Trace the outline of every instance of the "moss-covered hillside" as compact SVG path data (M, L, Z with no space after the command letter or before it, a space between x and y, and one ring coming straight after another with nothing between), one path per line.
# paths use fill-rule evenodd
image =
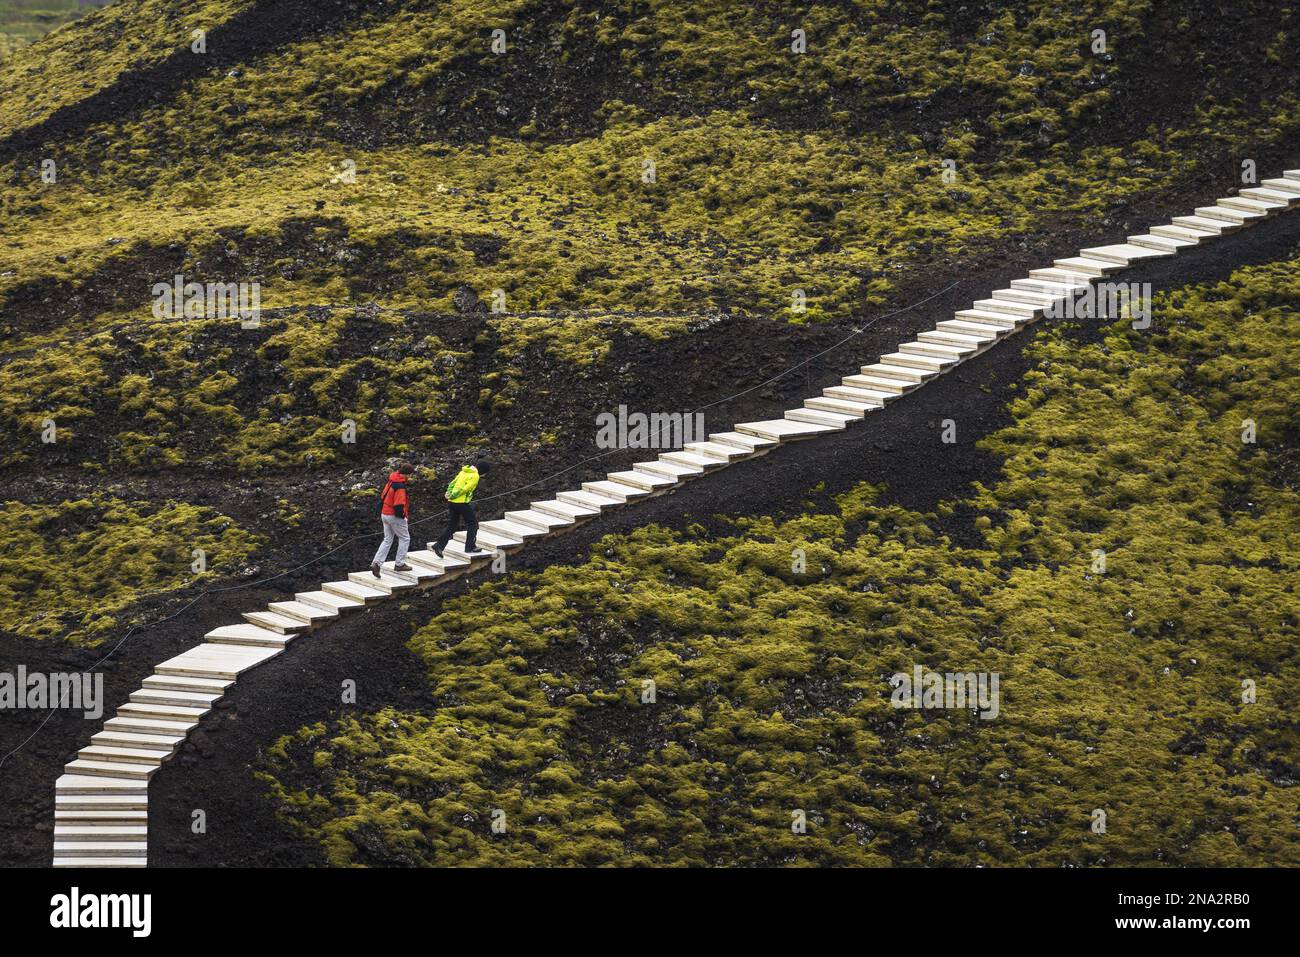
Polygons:
M0 127L9 137L8 210L28 228L9 237L15 268L0 288L21 297L39 280L77 282L107 263L181 243L189 271L263 280L269 304L321 303L385 280L364 293L390 305L449 307L456 287L505 291L509 308L787 309L794 287L806 289L817 315L844 315L881 299L897 271L1041 227L1071 210L1107 214L1123 201L1176 183L1211 155L1230 159L1236 146L1265 142L1300 123L1291 68L1293 13L1268 4L1239 11L1269 38L1249 56L1275 58L1280 78L1263 90L1206 61L1201 86L1157 123L1143 123L1115 93L1149 74L1151 46L1195 45L1204 26L1143 0L967 6L943 3L771 5L697 4L397 3L321 5L317 17L286 25L275 17L295 4L228 0L177 5L142 0L120 4L16 58L0 71ZM306 270L283 263L240 263L241 248L259 237L275 237L318 208L340 234ZM84 46L102 43L106 15L119 10L130 39L94 57ZM49 156L63 168L53 188L35 176L34 159ZM246 30L283 27L275 37L247 43ZM206 30L205 53L190 51L192 31ZM806 32L806 53L791 52L793 30ZM145 288L115 304L129 309L146 300ZM1092 52L1093 30L1106 32L1106 53ZM74 58L93 66L64 73L57 64ZM492 53L492 30L504 30L504 53ZM205 261L224 248L231 261Z
M120 0L11 57L0 70L0 420L19 437L3 453L8 464L42 458L37 425L55 408L72 424L65 459L153 469L212 459L213 448L231 449L240 466L338 462L333 432L344 417L383 429L369 456L492 425L445 396L485 393L482 412L513 400L495 378L472 384L457 376L457 345L423 329L393 336L402 358L359 354L374 338L345 318L359 304L433 315L503 309L510 334L480 339L473 376L508 376L518 341L538 341L574 365L601 355L620 324L682 335L696 318L724 311L796 321L850 320L929 280L1019 252L1026 236L1123 229L1134 208L1163 202L1209 177L1228 185L1241 157L1259 156L1300 133L1297 12L1259 1L1234 6L1226 33L1223 12L1140 0L972 4L949 2L838 4L451 2L311 3L289 0ZM153 285L180 276L199 283L257 283L270 326L258 333L228 320L155 318ZM408 416L379 405L414 389ZM564 321L574 309L609 319L599 324ZM35 397L20 386L34 375L50 386ZM329 306L329 314L274 311Z
M305 728L270 749L264 773L287 818L324 847L332 863L586 864L1289 865L1297 860L1296 785L1300 531L1295 422L1300 354L1300 260L1242 271L1223 284L1182 290L1157 302L1152 333L1116 326L1091 346L1052 333L1034 350L1039 366L1012 407L1015 422L984 443L1005 461L997 481L923 515L882 504L866 485L838 499L838 511L783 522L737 517L730 532L675 535L655 528L600 543L587 563L479 587L431 620L410 642L429 667L430 712L364 711ZM914 669L1001 674L1001 710L992 721L966 711L898 711L890 705L889 676ZM977 534L964 546L944 531L970 523ZM806 812L807 833L791 833L793 811ZM1107 815L1104 835L1091 830L1097 808ZM491 831L495 810L505 812L506 832ZM642 701L647 679L658 687L654 704ZM1243 442L1243 420L1255 423L1255 442ZM806 553L806 571L792 571L796 549Z
M554 492L593 451L594 415L632 399L651 409L689 409L746 389L709 427L769 414L798 382L769 380L873 318L1010 263L1028 270L1089 241L1115 240L1238 186L1243 159L1267 176L1300 147L1300 7L1261 0L876 0L790 4L717 0L116 0L15 49L0 47L0 616L0 652L53 669L148 618L118 667L121 681L250 608L369 561L376 487L391 455L422 464L416 510L432 517L447 470L481 449L498 465L491 494L523 486ZM1119 330L1083 350L1052 337L1009 427L987 443L1007 460L1000 479L931 515L912 514L864 486L790 523L733 515L731 531L678 535L658 528L607 542L581 567L511 577L452 602L410 644L429 666L431 713L350 714L283 740L262 767L289 819L338 862L1250 862L1295 860L1293 770L1295 443L1291 426L1296 265L1288 262L1166 299L1156 335L1136 339ZM907 663L1002 671L1006 700L998 721L892 712L882 681ZM258 318L161 309L157 289L176 282L257 290ZM34 740L54 778L85 724ZM212 584L234 585L175 620L162 621ZM1090 835L1087 812L1108 808L1115 839ZM885 349L900 341L887 321L858 342ZM1244 417L1258 421L1259 445L1236 441ZM507 812L508 838L488 833L491 809ZM660 688L654 707L637 704L645 678ZM1258 684L1258 704L1238 704L1243 679ZM1096 548L1110 556L1104 577L1087 571ZM789 833L796 808L809 813L809 834ZM808 573L789 572L793 549L808 551Z
M84 0L0 0L0 60L25 45L39 39L52 30L72 21L87 11L88 7ZM108 0L97 0L101 4Z
M96 643L124 624L124 612L143 595L169 592L224 574L238 573L241 563L263 543L226 517L209 508L170 502L162 504L122 501L105 495L86 500L25 504L15 501L0 503L0 540L5 544L0 559L0 618L6 629L26 638L59 637L69 641Z

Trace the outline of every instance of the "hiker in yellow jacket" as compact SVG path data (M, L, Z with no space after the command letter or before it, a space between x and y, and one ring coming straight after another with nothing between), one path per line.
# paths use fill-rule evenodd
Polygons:
M432 549L439 558L443 558L443 550L463 522L466 531L465 551L470 554L477 552L476 539L478 525L472 499L481 476L488 471L488 464L481 459L473 465L464 466L448 486L444 497L448 504L449 517L447 525Z

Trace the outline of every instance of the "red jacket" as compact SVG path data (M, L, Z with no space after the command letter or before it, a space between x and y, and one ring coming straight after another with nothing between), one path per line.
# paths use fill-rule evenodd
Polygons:
M381 514L394 516L402 518L409 518L409 503L406 485L407 477L398 471L394 471L390 475L383 489L381 497L382 505Z

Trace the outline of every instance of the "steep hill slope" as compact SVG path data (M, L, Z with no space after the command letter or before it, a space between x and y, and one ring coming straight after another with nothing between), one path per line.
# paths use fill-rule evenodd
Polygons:
M987 485L924 514L882 500L882 489L861 484L788 521L761 515L675 532L656 527L600 541L587 562L479 587L418 629L408 645L428 668L429 706L342 708L269 748L261 774L286 817L336 864L686 864L1287 866L1297 859L1294 819L1300 548L1294 365L1300 361L1300 260L1290 259L1160 299L1154 336L1113 325L1098 342L1082 343L1055 329L1041 338L1011 425L981 443L1004 463ZM916 711L891 708L889 676L917 668L1000 675L1000 709L988 721L967 709ZM493 832L487 809L501 809L510 828ZM1093 833L1094 808L1105 809L1110 830ZM807 814L807 834L791 833L795 808ZM1241 441L1245 418L1260 427L1253 444Z
M1236 5L1228 41L1217 9L1117 0L1080 5L812 4L805 7L651 4L203 2L135 0L99 11L0 66L0 173L7 183L0 221L0 418L20 436L5 460L105 461L124 469L236 460L242 467L354 461L492 427L493 439L537 430L487 419L520 398L520 351L531 347L574 369L605 359L620 329L655 339L689 334L697 318L732 313L800 322L843 321L946 277L1080 229L1118 233L1154 207L1174 207L1207 177L1230 178L1244 156L1262 165L1297 139L1294 14L1265 4ZM265 320L256 331L214 318L155 319L155 286L179 276L198 283L257 283ZM49 414L20 389L30 378L59 379L58 411L70 421L109 415L108 428L71 430L67 444L41 449L36 424ZM440 322L411 326L402 315L411 310L476 314L474 384L463 379L466 340ZM343 449L333 436L344 417L362 424L359 444ZM537 310L583 311L583 318L537 321ZM373 320L395 350L374 354ZM791 52L793 30L805 31L806 53ZM41 181L42 161L53 160L58 181ZM504 30L504 53L492 52L492 30ZM1105 31L1105 52L1093 52L1093 31Z
M0 513L10 585L0 591L0 660L53 667L96 660L94 646L187 607L186 625L146 628L112 685L124 688L159 655L235 609L227 597L186 605L206 584L256 581L372 531L375 486L389 455L415 456L429 490L467 453L490 450L500 489L542 480L592 454L596 413L619 405L681 411L753 385L834 342L863 318L894 310L961 279L982 294L1004 264L1115 238L1238 183L1244 159L1264 173L1300 153L1300 15L1275 3L1133 0L773 4L431 0L117 0L0 60L0 428ZM259 322L207 312L173 317L158 309L158 285L181 281L257 288ZM54 723L9 779L45 788L85 728ZM764 388L716 411L721 423L759 417L798 381ZM863 351L892 346L917 316L903 312L859 340ZM89 551L101 571L68 579L59 569ZM21 720L0 724L2 750L33 730ZM196 547L210 554L206 572L190 567ZM31 597L57 588L56 606Z
M88 10L88 0L0 0L0 60L62 25L71 22ZM95 0L101 5L109 0Z

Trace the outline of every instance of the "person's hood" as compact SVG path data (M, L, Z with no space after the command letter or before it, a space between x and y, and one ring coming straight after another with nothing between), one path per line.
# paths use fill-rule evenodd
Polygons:
M405 482L407 478L404 474L399 471L393 471L390 475L388 479L389 482Z

